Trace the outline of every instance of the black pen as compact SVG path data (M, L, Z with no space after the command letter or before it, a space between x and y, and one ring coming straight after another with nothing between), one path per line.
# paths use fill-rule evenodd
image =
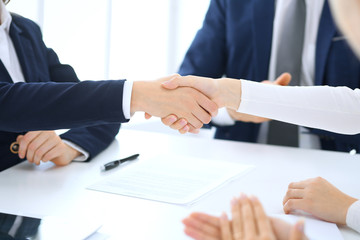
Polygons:
M127 161L134 160L138 158L139 156L139 154L135 154L133 155L132 155L128 157L121 159L117 160L107 163L103 166L101 166L101 170L103 171L107 171L112 169Z

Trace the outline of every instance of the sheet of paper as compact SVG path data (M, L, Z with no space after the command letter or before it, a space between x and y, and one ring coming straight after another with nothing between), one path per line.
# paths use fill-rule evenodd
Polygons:
M143 158L122 169L118 169L116 173L87 188L89 189L147 199L176 204L191 204L205 194L215 189L226 182L231 180L244 174L253 168L253 166L245 165L223 161L208 160L183 156L159 155L148 159Z
M342 234L341 233L336 224L323 221L312 218L300 216L290 215L278 214L280 215L272 215L272 216L283 220L292 224L295 224L301 217L305 219L305 233L310 240L320 240L324 239L329 240L343 240Z

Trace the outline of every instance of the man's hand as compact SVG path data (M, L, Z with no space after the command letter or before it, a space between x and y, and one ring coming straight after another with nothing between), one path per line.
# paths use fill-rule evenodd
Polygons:
M309 213L323 220L340 224L346 224L346 217L348 209L357 199L351 197L338 190L337 188L321 177L317 177L303 181L290 183L286 194L283 201L284 211L287 214L295 210L301 210Z
M40 164L40 161L45 162L51 161L57 165L62 166L69 164L75 158L80 155L80 153L63 142L61 138L53 131L31 131L24 135L20 135L17 137L17 141L19 144L19 151L18 156L22 159L26 158L30 163Z
M162 87L161 84L164 81L170 80L171 76L167 78L164 78L157 81L142 81L134 82L131 103L131 112L142 111L148 113L149 115L163 118L172 114L180 119L183 118L189 123L192 128L197 129L201 128L204 123L209 123L213 115L214 117L217 113L218 106L206 96L194 88L183 87L173 90L169 90Z
M183 220L185 227L185 233L189 236L197 240L227 240L250 239L267 239L290 240L299 240L306 239L304 233L304 224L301 220L293 226L279 219L274 218L270 218L266 215L262 206L256 197L251 197L249 198L241 194L241 197L237 199L233 199L231 208L232 216L232 221L230 221L224 212L221 217L217 217L202 213L193 213L188 217Z

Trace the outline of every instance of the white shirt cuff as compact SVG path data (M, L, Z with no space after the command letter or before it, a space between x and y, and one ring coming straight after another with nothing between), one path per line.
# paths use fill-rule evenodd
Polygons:
M351 228L359 232L360 232L360 202L359 200L355 202L349 207L346 218L346 224Z
M235 124L235 120L233 119L232 118L225 107L224 108L220 108L218 111L218 115L212 118L212 123L213 123L219 126L230 126Z
M126 119L130 119L131 117L130 108L133 84L133 82L128 80L124 82L123 97L123 112Z
M81 153L81 155L72 160L75 161L86 161L89 157L89 153L79 146L78 145L71 142L67 140L63 139L62 140L63 142L74 149Z

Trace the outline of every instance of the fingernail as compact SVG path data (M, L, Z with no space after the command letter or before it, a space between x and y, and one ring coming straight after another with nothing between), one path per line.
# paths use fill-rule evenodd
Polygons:
M244 193L240 193L239 198L242 199L242 200L247 198L247 197Z
M237 199L234 197L231 201L231 205L233 206L237 205Z
M296 224L295 226L297 230L303 233L304 233L304 221L305 221L302 217Z
M223 212L220 217L222 220L228 220L227 215L225 212Z
M187 121L185 119L181 119L180 122L181 125L183 125L187 124Z
M170 120L173 124L177 119L175 116L171 116L170 119Z

